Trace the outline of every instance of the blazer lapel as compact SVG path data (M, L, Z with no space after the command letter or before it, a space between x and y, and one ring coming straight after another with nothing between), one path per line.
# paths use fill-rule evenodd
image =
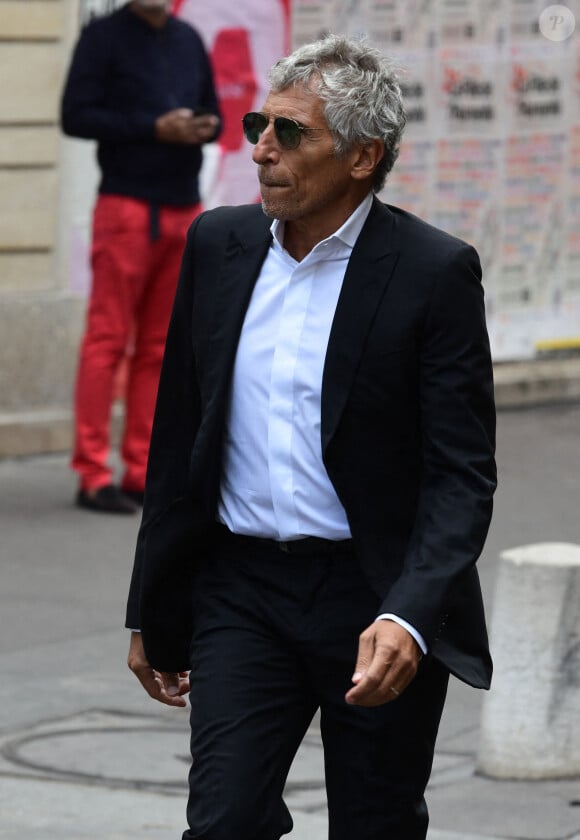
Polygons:
M209 327L210 343L208 350L208 365L206 371L207 382L213 398L218 398L218 405L227 393L239 338L245 315L255 283L271 242L271 235L269 229L271 222L261 213L257 223L255 218L230 232L227 244L223 271L216 280L216 296L211 323Z
M398 258L398 253L393 244L394 224L393 216L386 206L375 199L367 220L356 243L347 267L330 334L324 369L322 387L321 432L323 456L335 432L345 405L365 343L365 339L372 324L379 305L385 293Z

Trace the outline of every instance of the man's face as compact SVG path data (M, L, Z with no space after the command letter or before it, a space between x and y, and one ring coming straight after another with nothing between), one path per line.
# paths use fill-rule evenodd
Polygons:
M323 112L323 103L317 96L297 86L278 93L270 93L261 111L272 118L254 148L253 160L258 166L258 175L264 212L270 217L287 221L321 222L332 231L339 227L351 211L350 203L353 191L359 187L351 177L352 155L335 157L332 136L329 131ZM293 118L300 125L323 130L302 132L301 141L296 149L284 150L276 138L273 123L273 115ZM344 207L350 208L344 217ZM334 228L334 220L339 220Z

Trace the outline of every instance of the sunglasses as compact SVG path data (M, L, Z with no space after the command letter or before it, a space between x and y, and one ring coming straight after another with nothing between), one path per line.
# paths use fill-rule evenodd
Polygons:
M293 150L300 146L303 131L323 131L329 129L321 128L312 128L301 125L291 118L280 116L275 116L273 122L275 136L280 146L285 150ZM248 112L242 119L243 129L246 139L253 145L257 144L262 134L269 124L270 120L268 115L258 112Z

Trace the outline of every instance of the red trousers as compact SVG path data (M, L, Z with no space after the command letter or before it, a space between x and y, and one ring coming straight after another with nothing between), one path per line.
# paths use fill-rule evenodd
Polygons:
M111 414L118 372L129 351L125 401L125 423L121 447L124 470L120 485L125 489L143 491L150 436L162 356L188 227L201 209L200 204L181 207L162 206L154 211L148 203L117 195L100 195L95 206L91 257L92 269L92 285L85 331L80 353L75 396L75 441L71 467L79 473L81 490L95 489L112 483L112 471L108 464Z

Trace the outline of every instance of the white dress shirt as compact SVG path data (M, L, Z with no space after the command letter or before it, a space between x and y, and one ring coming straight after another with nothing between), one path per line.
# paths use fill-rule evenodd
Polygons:
M346 514L331 483L322 460L321 437L321 390L323 369L332 322L350 255L370 210L373 198L371 193L335 233L318 243L299 263L283 248L284 222L275 219L271 228L273 240L252 294L237 349L224 436L223 468L217 518L234 533L287 541L312 536L338 541L351 536ZM390 618L406 628L426 653L424 639L406 621L387 613L380 618Z

